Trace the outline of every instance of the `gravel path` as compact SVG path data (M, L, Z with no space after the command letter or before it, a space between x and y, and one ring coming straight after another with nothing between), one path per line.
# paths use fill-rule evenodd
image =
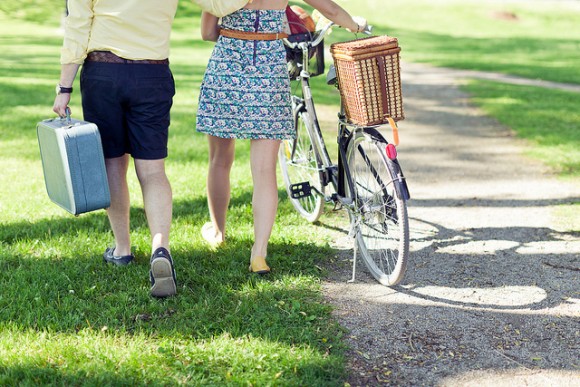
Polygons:
M382 287L368 275L362 263L358 265L357 281L349 284L351 251L346 247L338 254L324 287L326 297L335 307L335 317L347 329L346 340L350 348L350 385L445 386L580 386L580 234L568 231L573 226L564 224L557 216L557 207L580 201L580 186L558 179L544 166L523 156L524 144L508 130L469 104L467 96L456 88L463 78L474 74L405 63L403 77L406 120L400 123L401 143L399 157L407 177L412 197L409 207L412 235L412 258L403 284L394 288ZM338 233L336 248L344 247L344 236Z

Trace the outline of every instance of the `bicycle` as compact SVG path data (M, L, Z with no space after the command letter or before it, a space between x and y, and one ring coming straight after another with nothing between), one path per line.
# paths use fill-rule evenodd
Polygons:
M279 153L279 162L289 198L297 211L309 222L316 222L323 213L324 203L333 203L335 209L345 208L349 215L350 226L349 235L354 238L352 277L348 282L355 282L357 253L359 252L372 276L381 284L392 287L403 279L409 257L409 223L406 204L410 197L405 178L397 158L395 145L388 142L378 129L380 125L372 126L359 126L347 122L343 100L338 117L338 162L333 163L327 150L318 120L310 87L309 59L313 50L321 49L326 32L334 25L330 21L327 26L313 34L311 38L304 41L293 41L289 38L284 39L285 47L299 57L296 63L299 71L294 72L295 80L300 81L302 96L292 93L292 105L295 121L296 139L283 141ZM328 84L338 86L335 72L332 65L326 80ZM398 145L398 134L395 122L389 119L395 138L394 142Z

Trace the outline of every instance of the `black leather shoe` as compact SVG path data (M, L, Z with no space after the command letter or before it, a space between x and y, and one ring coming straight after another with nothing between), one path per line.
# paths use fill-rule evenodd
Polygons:
M115 247L110 247L108 248L107 248L103 255L103 260L107 263L112 263L119 266L123 266L128 265L132 260L133 262L134 257L132 254L123 256L116 256L114 255Z
M172 296L176 294L176 276L171 256L167 249L160 247L155 250L151 258L150 264L151 264L150 276L151 286L151 296L161 298Z

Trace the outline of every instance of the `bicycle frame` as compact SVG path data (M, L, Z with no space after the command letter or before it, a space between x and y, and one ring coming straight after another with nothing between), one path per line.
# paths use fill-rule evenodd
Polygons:
M316 148L317 161L321 184L325 187L332 183L336 197L318 192L325 197L326 202L338 200L341 204L351 204L347 199L345 192L345 187L353 187L352 182L350 179L350 170L343 162L346 158L346 147L352 135L344 123L339 123L337 140L338 144L338 164L333 164L327 150L316 112L309 83L309 77L306 70L303 69L300 77L303 99L293 95L292 102L296 120L300 112L308 110L309 114L307 116L310 121L307 126L312 142ZM353 197L353 191L349 197ZM345 176L349 180L345 181Z

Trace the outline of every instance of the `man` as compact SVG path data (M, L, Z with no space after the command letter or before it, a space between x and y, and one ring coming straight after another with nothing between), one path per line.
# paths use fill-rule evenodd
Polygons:
M115 241L115 246L107 248L103 256L105 262L126 266L132 259L129 224L130 201L126 176L130 157L134 158L135 169L142 191L145 210L152 240L151 268L150 272L151 296L166 297L176 294L175 272L169 249L169 234L172 217L172 192L165 170L170 109L175 92L174 81L168 63L170 30L179 0L98 0L76 0L68 2L68 15L65 22L65 34L61 57L61 74L53 110L63 118L70 100L73 83L79 68L82 64L80 82L84 119L97 125L101 135L112 202L107 212Z

